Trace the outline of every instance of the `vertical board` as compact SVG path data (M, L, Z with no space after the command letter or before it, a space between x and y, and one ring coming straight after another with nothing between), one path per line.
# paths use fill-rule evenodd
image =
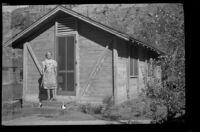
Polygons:
M27 83L27 71L28 73L27 68L27 48L25 43L23 46L23 99L27 98L26 97Z
M113 61L112 59L113 63L113 88L114 94L113 92L114 96L115 104L119 103L118 102L118 97L117 99L118 94L118 90L117 92L118 88L117 82L118 84L117 80L118 81L117 75L118 67L117 63L118 65L118 57L117 48L117 44L116 37L114 37L113 50Z

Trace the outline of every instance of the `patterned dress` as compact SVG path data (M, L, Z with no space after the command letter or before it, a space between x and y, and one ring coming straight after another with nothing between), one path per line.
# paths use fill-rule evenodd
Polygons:
M56 68L57 66L57 62L55 60L51 59L47 60L49 59L47 59L42 62L43 68L43 85L45 89L55 89L57 87L56 74L55 69L58 69Z

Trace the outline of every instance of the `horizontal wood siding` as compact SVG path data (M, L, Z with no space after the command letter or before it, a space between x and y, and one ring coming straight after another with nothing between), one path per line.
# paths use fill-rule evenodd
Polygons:
M98 60L104 52L106 45L111 44L112 38L108 33L84 22L80 21L78 21L79 45L79 52L80 82L80 92L82 92L93 69ZM105 58L100 65L100 69L96 72L94 77L89 85L89 86L87 90L80 100L82 102L90 102L88 103L97 102L101 103L105 96L112 96L112 53L111 49L106 49Z
M129 92L130 90L129 96L130 94L130 99L134 99L138 97L138 90L137 92L138 86L138 80L137 79L139 78L129 78L129 90L130 88Z
M45 58L45 53L49 51L53 52L52 53L52 57L54 58L54 26L49 27L47 30L40 34L35 38L29 42L31 47L32 47L33 51L35 54L41 66L42 66L42 62ZM29 96L27 95L35 95L35 97L38 97L39 91L39 85L38 81L40 77L41 77L33 60L29 52L27 52L27 83L26 94L27 99Z

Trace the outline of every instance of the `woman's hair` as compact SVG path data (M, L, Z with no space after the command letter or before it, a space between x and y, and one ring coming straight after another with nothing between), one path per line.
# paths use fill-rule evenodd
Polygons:
M49 52L52 56L52 53L48 51L45 55L46 59L48 54Z

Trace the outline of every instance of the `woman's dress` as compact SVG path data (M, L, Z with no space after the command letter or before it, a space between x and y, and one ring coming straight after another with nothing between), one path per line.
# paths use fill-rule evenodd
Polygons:
M55 89L57 86L56 71L54 70L57 70L57 62L55 60L51 59L47 60L49 59L47 59L42 62L43 68L43 85L45 89Z

